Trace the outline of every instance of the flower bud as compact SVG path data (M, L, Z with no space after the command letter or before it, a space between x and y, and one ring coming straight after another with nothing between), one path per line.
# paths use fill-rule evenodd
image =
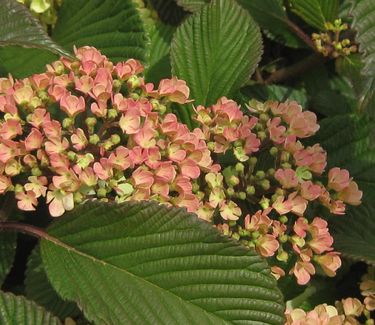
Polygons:
M288 221L288 217L285 215L279 217L279 221L284 224L286 224Z
M255 157L250 157L248 161L249 165L251 166L255 166L257 162L257 158Z
M244 172L244 165L242 163L238 163L235 165L235 169L238 173L243 174Z
M257 137L262 141L264 141L267 137L266 133L264 131L261 131L257 132Z
M276 147L271 147L269 151L269 152L271 155L272 156L276 156L278 153L278 148Z
M228 180L228 185L231 186L235 186L239 184L240 182L239 178L237 176L233 175L231 175Z
M70 150L67 154L68 159L71 161L75 161L76 157L77 156L75 152L71 151Z
M22 185L18 184L17 183L14 187L14 191L15 193L19 193L24 191L24 187Z
M33 176L37 176L38 177L42 175L42 171L39 169L41 168L35 167L31 169L31 172Z
M117 110L112 108L113 109L108 109L107 115L108 119L114 119L118 116L118 112Z
M117 134L112 134L110 139L113 144L116 145L120 143L121 141L121 137Z
M283 251L282 251L278 253L276 257L277 260L283 262L287 262L289 257L287 252Z
M75 203L79 204L83 202L83 198L84 198L82 194L80 192L77 192L73 193L73 198Z
M99 143L100 139L98 135L96 134L92 134L94 135L90 135L89 139L89 143L95 145Z
M246 193L241 191L242 192L238 192L237 195L238 199L243 200L247 199L246 198Z
M250 185L248 185L246 189L246 193L249 195L254 195L255 193L255 187Z
M69 118L64 118L62 125L64 129L68 129L74 124L73 119L68 117Z
M264 179L266 175L264 171L260 170L258 172L257 170L255 177L259 180L260 180Z
M234 232L232 235L232 238L236 240L239 240L240 239L240 235L239 234Z
M106 197L107 193L106 189L104 188L99 188L97 191L97 195L99 198L103 198Z
M230 197L234 195L235 193L235 189L234 191L233 187L229 187L226 191L228 196Z
M122 84L120 80L116 79L114 80L113 81L113 89L115 93L116 91L116 93L120 91Z
M130 76L127 82L127 86L131 89L139 88L141 84L141 82L138 76L134 75Z
M262 208L262 209L266 209L269 208L270 204L270 200L267 198L263 196L261 200L260 199L259 204Z
M260 187L261 185L262 189L266 191L270 189L270 184L269 180L265 179L260 182Z
M89 117L87 118L86 118L85 122L88 127L92 127L96 125L97 121L98 120L94 117Z
M264 122L267 122L269 119L270 118L268 114L262 113L261 113L259 117L260 120Z

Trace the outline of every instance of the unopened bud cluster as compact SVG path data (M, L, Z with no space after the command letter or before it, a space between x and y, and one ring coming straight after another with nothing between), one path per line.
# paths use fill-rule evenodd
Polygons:
M326 152L318 145L304 146L301 140L313 135L319 128L315 114L302 109L296 102L250 102L244 113L235 101L223 97L210 107L197 106L192 117L199 126L193 130L179 122L176 115L171 112L171 103L189 104L189 89L184 81L175 77L161 80L157 88L142 77L143 67L138 61L132 59L114 64L93 47L75 49L76 61L63 58L47 66L47 72L16 81L12 77L0 79L0 194L14 192L19 209L27 211L34 210L44 197L49 207L50 215L57 217L81 202L94 199L104 201L155 200L163 204L184 207L201 218L214 223L225 233L256 249L262 255L271 259L275 276L294 274L301 285L307 283L317 266L330 276L334 275L341 262L338 254L334 252L326 221L319 217L309 219L304 215L308 205L317 202L328 208L332 214L345 214L345 204L359 205L362 193L347 171L339 168L329 169L327 185L318 180L326 166ZM221 166L225 158L229 163Z
M344 31L348 30L348 26L346 23L342 23L340 18L331 23L329 22L325 24L326 31L318 34L313 32L312 39L318 52L322 53L325 57L329 56L335 58L342 56L347 56L358 51L357 45L353 44L349 38L342 36Z

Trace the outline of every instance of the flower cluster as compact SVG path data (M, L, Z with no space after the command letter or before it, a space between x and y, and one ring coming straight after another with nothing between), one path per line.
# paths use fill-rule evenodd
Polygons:
M333 24L329 22L325 24L326 31L318 34L313 32L312 39L318 52L319 52L324 56L329 56L335 58L342 56L347 56L358 51L357 45L353 44L349 38L345 38L341 35L349 28L347 24L341 22L341 19L336 19Z
M328 276L333 276L341 263L338 254L332 251L333 242L325 221L320 217L306 218L306 210L311 203L317 202L328 208L332 214L344 214L346 204L359 205L362 193L347 171L339 168L330 168L326 186L318 179L326 167L326 152L317 144L306 146L301 142L319 129L315 114L302 109L296 102L250 102L247 110L243 111L235 101L223 97L210 107L197 106L192 117L199 126L192 131L172 113L172 103L189 104L189 89L184 81L175 77L161 80L157 88L142 77L143 67L138 61L132 59L114 64L94 48L85 47L75 50L77 60L61 59L47 66L47 72L16 81L12 77L0 79L0 194L14 191L19 209L32 211L44 197L52 216L59 216L85 200L98 199L103 201L154 200L164 204L182 207L217 226L223 232L256 249L263 256L272 258L274 275L294 274L300 284L306 284L318 265ZM223 170L223 157L227 162Z
M354 325L364 324L369 325L374 325L374 319L371 314L375 309L375 277L374 268L369 267L368 273L363 277L360 286L361 293L365 298L363 303L359 299L349 297L336 302L335 306L324 304L318 305L312 310L307 312L299 308L295 309L287 309L286 314L286 321L285 325L319 324L324 324L345 325L349 324Z

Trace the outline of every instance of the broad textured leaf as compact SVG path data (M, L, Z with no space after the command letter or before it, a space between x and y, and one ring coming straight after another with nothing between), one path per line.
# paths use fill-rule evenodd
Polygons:
M67 49L72 50L74 44L78 47L87 45L97 47L114 62L133 58L144 61L146 57L146 50L148 41L142 21L137 10L131 0L64 0L62 6L59 11L59 18L55 28L52 34L52 39ZM29 75L30 71L34 73L41 72L46 64L57 58L42 51L33 50L25 50L21 52L16 48L5 48L0 50L0 59L3 66L17 77L24 77Z
M244 95L247 100L249 100L253 98L259 100L259 101L274 100L282 102L287 100L291 101L292 100L297 101L301 106L305 107L307 103L307 99L305 91L302 89L296 89L289 87L282 86L276 85L254 85L252 86L248 86L241 89L241 93Z
M76 301L88 319L100 324L277 324L283 324L283 306L280 293L265 261L254 252L219 234L209 223L199 220L195 215L186 213L184 209L168 208L153 202L129 202L119 205L91 202L78 207L72 212L55 222L48 230L49 236L41 240L41 253L47 275L55 289L62 297Z
M269 38L274 39L274 40L293 48L305 47L304 43L299 38L296 34L292 32L288 24L288 18L282 0L236 0L246 9L247 9L252 16Z
M36 302L36 303L60 318L63 319L69 316L76 316L79 312L79 311L75 303L71 302L65 301L58 295L49 282L49 281L43 267L39 247L36 247L29 258L26 273L25 283L26 295L27 298Z
M364 65L362 71L365 74L372 76L374 76L375 72L375 1L371 0L364 0L356 2L357 4L352 12L353 19L352 28L356 30L356 40L359 44L359 49L363 56Z
M12 266L15 254L16 246L16 233L0 232L0 286L1 286L10 270L11 266Z
M178 5L191 12L195 12L200 10L202 7L203 6L211 2L209 1L211 0L176 0Z
M326 28L324 26L326 22L332 22L333 20L338 18L339 2L338 0L308 0L310 1L302 0L289 0L292 6L292 10L298 15L307 23L313 27L317 28L319 30L323 30Z
M233 97L240 87L251 75L259 62L262 52L262 43L259 29L248 13L233 1L223 0L217 0L206 6L200 11L190 17L178 28L173 40L171 49L172 69L173 74L186 81L191 90L191 98L195 98L195 104L209 105L215 103L218 98L222 96Z
M16 296L10 293L5 293L0 290L0 324L5 325L61 325L61 322L53 315L31 301L22 296Z
M354 115L339 115L337 116L324 119L320 122L321 127L319 131L312 141L321 143L322 147L326 149L328 153L328 163L327 170L333 167L338 166L349 170L350 174L358 184L363 193L363 205L356 207L350 207L345 216L341 217L334 216L331 218L333 233L335 240L334 244L336 249L346 255L358 260L365 260L369 263L375 264L374 254L375 248L375 215L374 211L375 193L375 147L373 137L373 132L375 125L367 118ZM366 245L358 244L358 238L362 238L362 243L366 241Z
M171 76L170 51L170 47L173 35L175 28L172 26L166 25L162 23L158 23L154 28L151 33L150 38L151 41L149 50L150 54L148 66L145 72L145 75L147 82L152 82L156 84L163 78L167 78Z
M14 45L26 47L41 48L62 55L70 56L70 53L66 51L52 40L47 34L39 22L30 12L26 7L14 0L0 0L0 46L5 46ZM21 52L23 50L17 49Z
M336 60L336 70L344 77L348 79L354 91L357 101L356 108L360 111L366 111L372 115L375 110L375 80L374 76L369 76L361 74L364 66L361 56L358 54L354 54L349 56L343 57Z
M375 207L373 203L367 201L358 207L350 207L343 219L338 220L332 219L330 223L333 230L334 228L334 244L335 248L346 256L357 261L362 261L375 266Z

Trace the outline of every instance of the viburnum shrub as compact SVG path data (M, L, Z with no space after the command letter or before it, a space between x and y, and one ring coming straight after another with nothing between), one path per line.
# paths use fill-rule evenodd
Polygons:
M362 193L347 171L336 167L329 170L327 182L323 183L319 178L325 170L327 154L319 144L304 146L300 140L312 136L319 128L315 114L305 110L295 101L281 103L251 101L247 107L241 108L235 101L222 97L211 107L197 106L193 118L199 126L192 130L178 120L171 108L173 103L183 104L190 101L186 82L175 77L162 80L157 88L142 77L143 67L139 61L132 59L114 64L93 47L83 47L75 50L76 60L63 58L48 65L47 72L16 81L12 77L0 79L0 109L3 114L0 130L1 193L14 192L18 208L25 211L33 211L43 198L48 205L51 216L58 217L86 200L114 201L119 203L131 200L154 200L160 203L185 208L199 217L213 223L224 233L257 250L262 256L271 258L272 270L277 279L287 273L294 274L299 284L306 284L319 266L327 276L334 276L341 265L340 255L333 249L333 239L329 232L327 221L318 216L307 218L305 213L309 205L318 202L333 214L340 215L345 213L346 204L360 205ZM233 153L234 164L223 168L219 162L226 153ZM257 211L245 215L240 207L249 201Z

